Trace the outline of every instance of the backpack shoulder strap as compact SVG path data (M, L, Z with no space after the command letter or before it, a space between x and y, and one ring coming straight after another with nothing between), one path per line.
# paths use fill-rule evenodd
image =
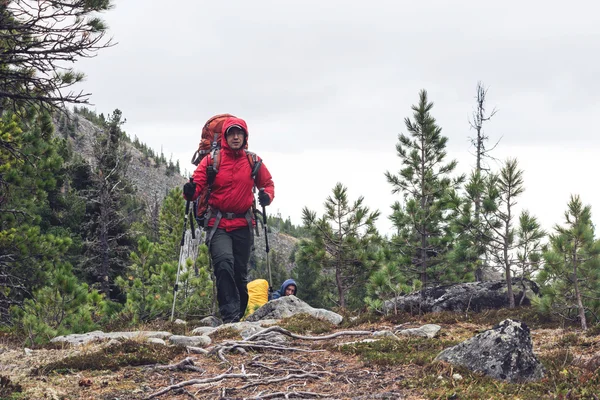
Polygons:
M262 160L259 160L256 154L250 151L246 150L245 151L245 152L251 168L251 175L253 180L256 180L257 175L260 168L262 164Z
M208 160L207 161L207 168L206 166L207 174L207 181L209 188L213 184L219 169L221 160L220 153L220 148L214 148L211 153L207 155Z

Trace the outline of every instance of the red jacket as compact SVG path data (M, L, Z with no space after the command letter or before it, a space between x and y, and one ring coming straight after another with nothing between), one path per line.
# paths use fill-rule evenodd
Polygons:
M248 140L248 131L246 122L240 118L230 117L223 124L221 135L221 144L219 169L212 187L212 191L209 198L209 206L224 213L244 214L252 206L254 199L252 189L254 185L251 175L251 166L244 149L232 150L228 145L224 133L230 126L238 124L246 130L246 144ZM207 165L210 160L212 164L212 158L208 156L203 158L193 174L193 180L196 185L196 189L193 200L199 196L203 187L207 186ZM256 184L259 189L263 188L273 202L274 197L274 185L271 174L263 162L257 174ZM222 217L218 227L229 231L249 226L245 218L226 219ZM214 215L209 222L207 226L213 226L215 221ZM261 159L257 155L257 161Z

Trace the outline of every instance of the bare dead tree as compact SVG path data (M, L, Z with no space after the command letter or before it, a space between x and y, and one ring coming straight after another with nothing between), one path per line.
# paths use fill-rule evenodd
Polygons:
M87 200L95 206L90 216L89 227L85 242L86 251L84 263L89 274L100 283L101 290L108 298L110 294L111 283L116 271L124 269L129 249L123 242L128 238L129 234L125 228L129 220L129 216L122 208L122 203L127 195L129 183L126 177L128 154L121 144L122 131L120 129L122 115L119 110L115 110L109 119L105 132L94 139L94 166L95 172L92 177L93 187L87 191Z
M0 4L0 72L0 112L7 108L19 109L21 106L34 104L46 108L59 108L67 103L88 103L89 93L70 91L72 86L82 81L85 75L74 70L71 66L80 59L94 57L99 50L113 45L112 40L105 37L107 27L96 14L111 8L111 0L2 0Z
M490 120L497 112L496 107L488 114L486 110L486 98L488 89L484 88L483 82L479 81L476 88L476 106L473 112L471 121L469 121L470 127L476 131L476 136L469 138L472 145L475 149L476 162L475 173L480 176L485 172L489 171L489 167L485 162L486 159L495 159L489 154L498 144L500 140L489 149L485 146L489 138L484 131L484 124ZM481 193L477 193L474 198L474 211L475 227L478 227L481 219ZM483 278L483 269L481 265L478 265L475 272L476 281L481 281Z
M489 170L488 166L483 162L487 158L493 158L489 153L497 146L500 140L490 149L486 148L486 143L489 138L485 133L483 128L485 123L490 120L497 113L497 109L495 107L488 115L486 111L486 98L488 90L484 87L482 82L477 82L476 109L473 111L472 118L469 122L471 128L476 131L476 137L470 139L472 144L476 150L476 171L485 171Z

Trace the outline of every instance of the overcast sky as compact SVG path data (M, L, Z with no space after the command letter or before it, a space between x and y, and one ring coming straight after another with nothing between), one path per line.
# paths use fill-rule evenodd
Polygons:
M250 149L262 157L275 178L276 198L270 209L299 224L304 205L322 214L324 201L338 180L348 187L351 199L363 194L367 205L382 212L377 226L383 234L390 233L390 206L397 198L384 176L384 171L396 172L401 166L395 150L398 134L406 132L403 119L411 114L410 106L418 101L418 91L425 88L435 105L432 112L449 140L448 156L459 160L459 172L469 171L474 165L469 139L473 134L468 121L474 108L477 80L488 86L488 107L499 111L485 127L491 145L501 140L492 154L500 160L516 156L525 172L526 189L517 206L531 210L548 230L562 220L570 194L580 194L585 204L591 204L595 222L600 222L600 190L595 179L600 143L596 118L600 111L600 8L595 1L545 1L427 1L423 2L330 0L216 1L182 0L169 2L150 0L117 0L114 9L103 15L117 46L101 51L96 58L80 61L76 67L88 75L81 88L92 93L90 108L106 114L119 107L128 121L123 129L155 149L180 161L182 171L195 168L190 162L205 121L214 114L228 112L247 120L250 133Z

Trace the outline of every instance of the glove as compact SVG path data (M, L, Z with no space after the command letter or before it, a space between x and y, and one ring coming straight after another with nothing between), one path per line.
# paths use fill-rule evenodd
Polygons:
M270 204L271 200L268 194L264 191L260 191L258 196L259 202L259 203L262 207L267 206Z
M183 187L183 195L186 200L192 200L195 193L196 187L195 183L193 182L187 182Z

